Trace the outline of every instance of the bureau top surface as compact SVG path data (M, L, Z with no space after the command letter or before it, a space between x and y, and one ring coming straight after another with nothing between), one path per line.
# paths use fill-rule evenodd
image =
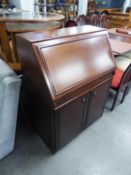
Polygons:
M23 38L29 42L33 43L42 41L49 40L56 38L63 37L67 37L77 35L81 35L86 33L90 33L97 32L105 31L106 30L102 28L89 25L84 25L86 26L80 26L67 28L63 28L55 30L50 30L46 31L46 30L42 32L43 31L37 32L31 32L19 34L16 35Z

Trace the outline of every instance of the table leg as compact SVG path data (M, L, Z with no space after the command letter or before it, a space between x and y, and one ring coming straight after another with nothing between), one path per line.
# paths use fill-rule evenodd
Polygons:
M65 27L65 23L64 19L62 20L61 21L61 28L64 28Z
M4 22L0 22L0 34L1 44L0 42L3 53L2 56L3 54L3 59L8 62L12 62L12 57L10 48L9 43L8 35L6 31L6 24Z
M12 58L14 62L19 63L18 55L16 45L15 33L10 33L12 44L12 48L14 53L12 54L14 54L14 58Z

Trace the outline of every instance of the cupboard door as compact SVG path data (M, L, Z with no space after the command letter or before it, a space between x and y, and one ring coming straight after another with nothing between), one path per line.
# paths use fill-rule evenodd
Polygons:
M102 116L106 100L108 93L110 87L111 81L109 81L95 88L90 91L88 100L86 110L85 123L85 127L91 124L96 121L96 120Z
M83 117L84 109L85 105L86 97L82 97L84 98L80 98L74 101L60 109L58 113L59 127L59 144L61 148L63 146L71 140L77 135L81 132L82 126Z

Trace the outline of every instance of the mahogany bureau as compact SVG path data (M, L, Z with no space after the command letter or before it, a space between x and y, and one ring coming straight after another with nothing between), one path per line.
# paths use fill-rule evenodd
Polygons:
M77 26L79 27L63 28L58 30L46 32L39 32L20 34L17 35L17 47L20 60L21 61L24 74L23 80L23 84L27 92L30 104L31 118L33 126L37 132L51 150L53 152L55 152L61 148L91 124L101 117L104 109L106 99L113 75L115 67L107 33L105 30L97 27L89 26Z

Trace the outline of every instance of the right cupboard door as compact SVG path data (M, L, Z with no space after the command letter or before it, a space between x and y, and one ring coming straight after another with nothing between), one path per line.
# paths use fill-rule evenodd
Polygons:
M109 81L95 88L90 91L88 100L86 108L85 117L84 116L85 120L85 127L89 126L91 124L95 121L102 116L108 93L110 87L111 81Z

